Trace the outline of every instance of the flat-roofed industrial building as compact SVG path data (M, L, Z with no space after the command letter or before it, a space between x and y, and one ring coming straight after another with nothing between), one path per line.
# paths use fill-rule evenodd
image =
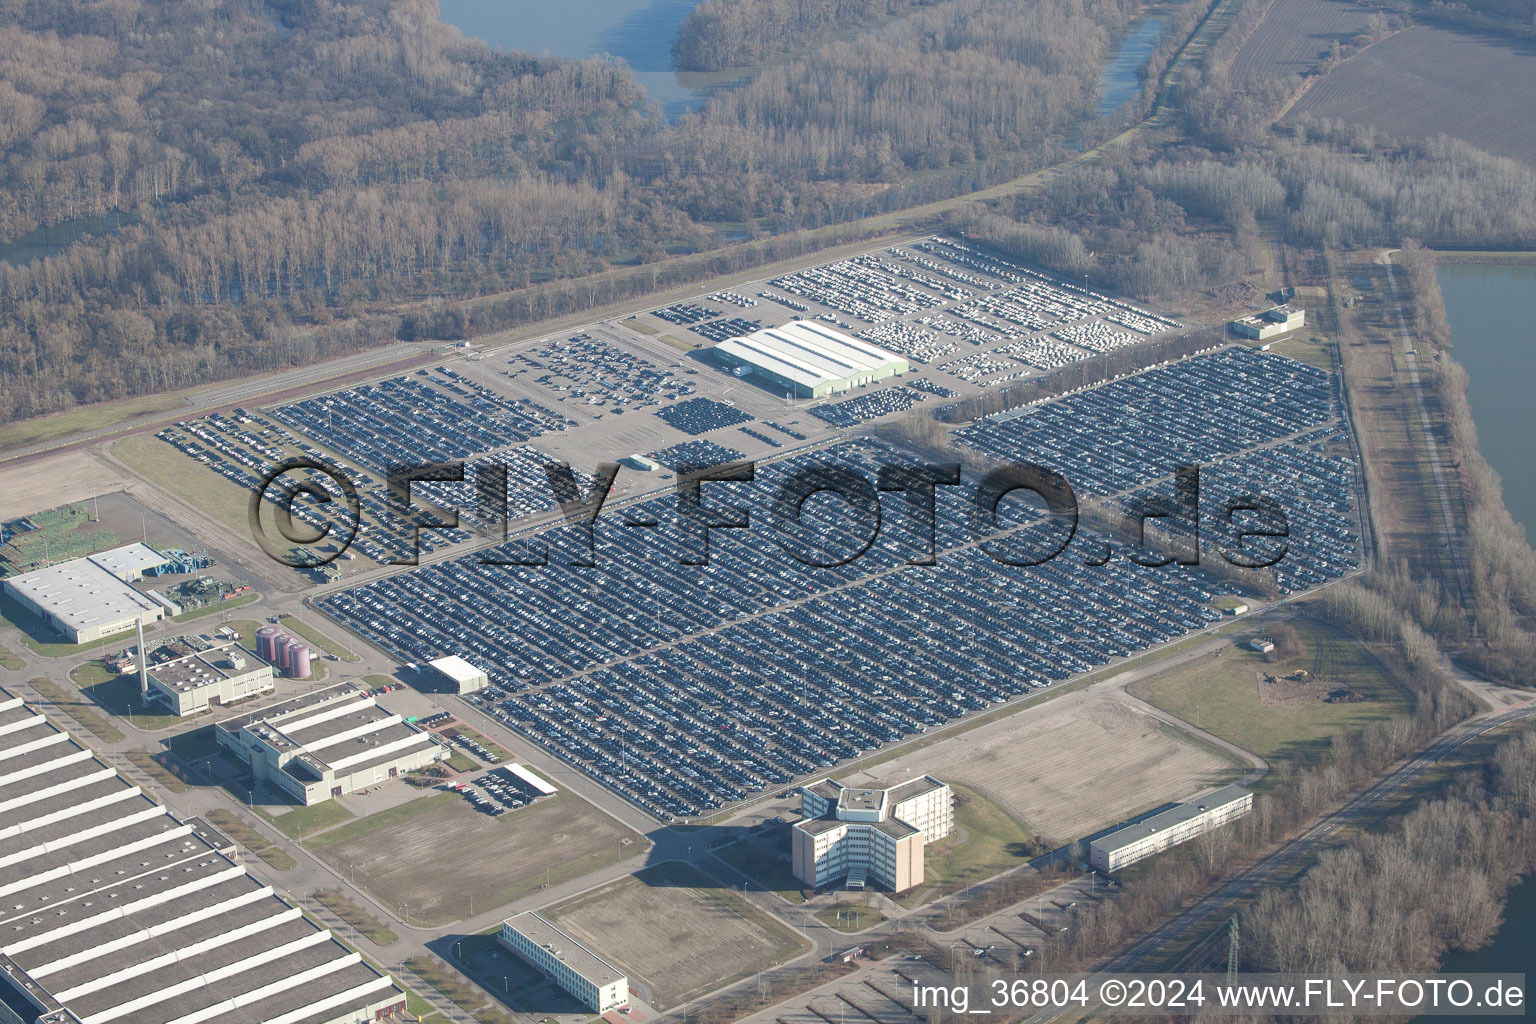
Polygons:
M1252 810L1253 793L1239 786L1227 785L1204 796L1175 806L1145 819L1116 830L1090 842L1090 865L1108 874L1245 816Z
M848 888L862 889L869 878L895 893L920 885L924 877L924 851L927 844L946 837L953 829L953 796L949 785L928 775L891 785L853 787L827 778L801 787L802 819L791 828L794 875L811 887L821 887L845 878Z
M218 723L214 731L219 744L245 760L257 778L272 783L302 804L313 805L449 758L450 752L427 732L380 706L374 698L350 684L343 683L253 710Z
M910 364L905 358L811 320L797 320L780 327L766 328L722 342L712 350L715 360L744 376L756 375L776 392L802 398L819 398L910 371Z
M562 988L595 1012L602 1013L627 1005L630 999L628 978L623 972L538 913L529 911L505 920L498 938L505 947L550 977Z
M1304 326L1305 322L1305 310L1291 305L1280 305L1260 314L1241 318L1230 323L1230 330L1239 336L1256 340L1268 340Z
M233 641L224 641L202 651L197 651L148 667L147 680L151 698L163 703L179 716L198 714L212 708L236 703L275 690L272 666Z
M487 673L461 657L455 655L436 659L427 663L433 669L453 693L464 694L473 693L485 688L490 684Z
M210 1024L359 1024L405 1014L405 992L229 857L234 845L200 819L179 820L19 698L0 690L0 889L4 894L0 929L0 1024L165 1024L183 1021Z
M166 613L165 605L128 584L130 580L138 579L146 568L163 563L165 558L140 543L87 557L74 559L4 580L5 591L28 611L44 619L51 628L74 643L85 643L133 629L137 619L147 623L160 620Z

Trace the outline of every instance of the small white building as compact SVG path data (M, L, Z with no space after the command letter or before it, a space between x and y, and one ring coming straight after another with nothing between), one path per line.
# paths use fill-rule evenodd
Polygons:
M448 656L427 662L429 666L446 682L452 691L461 694L472 693L485 688L489 685L488 674L459 656Z
M1305 322L1305 309L1289 305L1281 305L1273 308L1261 314L1239 318L1229 323L1230 330L1238 336L1256 340L1268 340L1304 326Z
M562 988L598 1014L628 1005L630 997L628 980L624 973L538 913L529 911L505 920L498 938L501 944L551 978Z

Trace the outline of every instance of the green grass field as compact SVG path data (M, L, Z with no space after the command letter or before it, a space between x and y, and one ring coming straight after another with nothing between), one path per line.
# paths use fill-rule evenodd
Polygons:
M167 491L184 500L239 536L250 537L249 510L251 495L238 486L151 434L139 434L124 439L112 445L112 452L121 462Z
M290 615L283 615L278 625L285 631L295 633L323 652L335 655L345 662L356 662L360 660L358 655L298 617Z
M272 844L265 836L241 816L230 810L220 808L210 811L206 816L207 820L231 839L276 870L291 870L297 862L284 850Z
M80 688L83 693L111 714L130 718L133 726L143 730L156 731L189 721L191 719L165 713L164 706L156 702L146 703L140 700L137 677L121 675L111 671L98 662L92 661L79 666L70 673L70 677Z
M0 429L0 451L56 440L75 433L109 428L143 416L169 412L185 407L190 392L181 391L90 405L71 411L14 423Z
M124 739L124 734L87 699L77 691L45 677L31 679L30 685L45 700L54 705L76 722L86 731L100 740L107 742L116 742Z
M25 661L4 645L0 645L0 668L14 671L25 667Z
M790 841L786 826L772 830L766 835L756 834L713 851L715 856L791 903L805 903L802 882L794 876L790 863L786 858Z
M955 829L949 836L925 850L924 883L896 897L903 906L914 907L1026 863L1032 855L1032 835L994 804L964 786L952 785L955 796Z
M296 807L281 814L273 814L260 807L255 810L283 834L293 839L299 839L305 835L314 836L323 830L352 820L355 816L350 810L333 800L328 800L321 803L303 807Z
M341 825L307 840L304 846L350 877L383 906L399 908L414 926L436 927L468 916L475 911L495 907L644 852L645 841L573 794L563 792L498 818L477 812L457 793L424 794L403 803Z
M1131 686L1131 693L1201 728L1276 763L1306 763L1315 759L1333 736L1376 720L1412 712L1412 698L1391 679L1377 660L1365 648L1329 625L1302 619L1295 624L1301 643L1300 654L1279 662L1269 662L1266 656L1231 645ZM1327 703L1320 698L1266 704L1259 692L1259 674L1282 676L1303 670L1337 686L1356 690L1367 698L1359 703Z
M815 916L824 923L840 932L851 933L865 931L887 919L873 903L866 901L859 901L822 908L815 912Z
M338 889L322 889L314 892L313 897L317 902L376 945L385 946L398 942L398 936L375 916L365 910Z

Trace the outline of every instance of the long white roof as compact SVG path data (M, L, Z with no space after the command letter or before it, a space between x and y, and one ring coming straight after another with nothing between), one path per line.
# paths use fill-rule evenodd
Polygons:
M120 622L139 614L158 612L159 605L90 559L79 558L5 580L7 587L46 611L62 624L78 632L103 624Z
M795 320L781 327L765 328L742 337L733 338L719 344L718 350L811 388L830 381L838 381L889 367L904 373L908 362L902 357L813 321Z

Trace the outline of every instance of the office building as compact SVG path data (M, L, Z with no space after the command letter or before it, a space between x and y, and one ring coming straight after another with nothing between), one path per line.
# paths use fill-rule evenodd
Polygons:
M232 641L222 641L209 648L149 666L147 682L151 699L158 700L180 716L197 714L213 708L228 705L274 691L274 680L272 666Z
M178 820L103 761L18 698L0 690L0 941L0 1024L253 1024L363 1024L405 1015L405 992L233 860L234 844L200 819Z
M529 911L505 920L498 940L507 948L548 976L592 1011L603 1013L627 1005L629 1001L629 985L627 977L618 969L538 913Z
M901 892L924 881L924 846L947 836L953 828L953 797L949 785L927 775L889 786L853 787L828 779L801 787L802 819L792 827L792 863L795 876L810 887L823 887L842 879L850 889L862 889L870 879L893 892Z
M272 784L303 805L311 805L355 791L448 758L451 753L424 730L379 706L375 699L350 684L338 684L216 723L215 735L220 745L245 760L258 779Z
M1197 799L1180 804L1090 842L1090 864L1097 870L1109 873L1187 841L1246 815L1251 812L1253 796L1251 792L1236 785L1228 785Z
M814 321L797 320L781 327L767 328L719 343L712 351L716 360L741 376L756 376L773 392L804 398L819 398L910 371L907 359Z

